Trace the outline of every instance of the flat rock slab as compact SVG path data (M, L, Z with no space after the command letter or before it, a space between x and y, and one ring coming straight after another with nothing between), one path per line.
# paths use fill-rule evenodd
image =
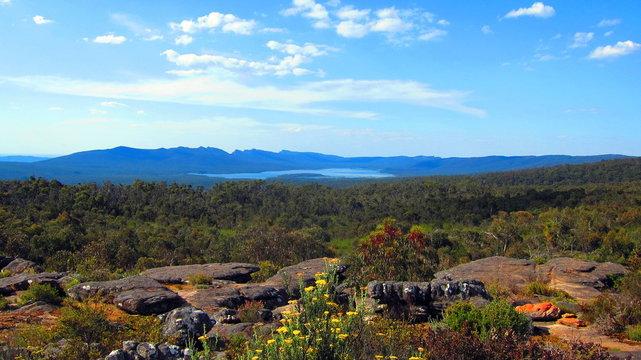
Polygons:
M144 276L135 276L133 277L111 281L81 283L73 286L67 290L69 296L75 300L80 301L91 298L98 299L106 303L112 303L121 309L129 313L145 315L158 314L169 311L186 303L179 295L163 286L155 280Z
M239 290L228 285L227 287L217 288L199 289L191 291L184 296L187 301L194 306L201 309L209 314L213 314L223 308L227 308L234 309L239 307L245 302L245 298L241 294Z
M58 273L40 273L38 274L20 274L0 279L0 295L4 296L13 294L17 291L27 290L32 283L48 283L54 285L55 287L59 287L58 281L63 278L66 274Z
M247 282L251 280L251 274L258 271L259 267L255 265L246 263L211 263L209 264L186 265L178 266L169 266L149 269L140 274L166 284L177 284L186 283L188 277L196 275L203 275L211 277L214 280L228 280L241 283Z
M516 259L505 257L489 257L458 266L435 274L436 279L457 280L477 280L486 283L497 282L515 290L519 290L526 286L529 282L538 281L549 284L552 288L568 292L571 296L580 302L587 302L598 296L601 290L610 287L612 283L610 276L623 275L626 270L624 266L607 262L603 263L569 258L558 258L541 265L536 265L532 260Z
M2 268L2 271L8 271L12 274L20 274L27 271L40 272L42 269L35 264L34 262L20 258L16 258L11 261Z

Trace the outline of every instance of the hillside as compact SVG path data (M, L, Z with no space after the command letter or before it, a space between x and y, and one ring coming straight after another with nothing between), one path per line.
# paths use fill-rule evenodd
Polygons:
M231 153L215 148L164 148L152 150L119 147L111 149L87 151L30 163L0 162L0 180L26 179L32 176L58 180L64 183L102 182L107 181L126 184L136 180L176 182L207 186L222 181L222 178L208 177L193 174L216 174L255 173L269 171L334 169L365 169L402 177L442 175L463 175L516 170L568 164L580 164L627 157L622 155L577 156L552 155L546 156L494 156L471 158L443 158L427 156L405 157L344 157L314 153L289 151L273 152L257 150L235 151ZM297 181L306 181L300 176ZM316 177L312 181L324 180Z

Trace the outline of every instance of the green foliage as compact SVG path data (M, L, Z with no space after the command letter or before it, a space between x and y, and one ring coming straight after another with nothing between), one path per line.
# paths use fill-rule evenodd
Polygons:
M276 274L280 268L272 262L268 260L265 260L258 263L258 266L260 270L251 274L252 282L262 282Z
M42 301L47 303L56 305L61 303L63 299L58 289L49 284L42 284L34 283L20 296L20 300L19 302L21 305L35 302Z
M524 336L529 334L532 328L531 321L525 316L517 313L509 303L503 300L495 300L482 308L478 308L471 304L462 302L454 305L447 309L444 315L443 321L447 326L456 331L463 331L468 330L474 332L482 339L486 339L504 336L510 332L519 336Z
M0 296L0 311L3 311L9 308L9 302L4 297Z
M0 279L3 278L5 278L11 276L11 272L7 270L4 270L0 271Z
M531 282L527 284L523 291L523 295L531 296L540 295L550 297L555 297L559 299L566 298L571 298L567 292L551 288L547 283L538 282L534 281L536 282Z
M264 309L264 304L260 301L245 301L237 310L237 315L241 322L246 323L257 323L261 321L259 314L259 310Z
M637 325L628 326L626 330L626 335L628 339L635 341L641 341L641 324L637 324Z
M186 277L186 281L190 284L195 285L211 285L213 279L211 275L206 274L202 273L196 273L198 274L193 274Z
M114 332L114 328L107 318L107 311L104 305L95 303L86 302L82 303L68 303L67 306L63 307L57 325L57 334L62 338L79 340L85 343L101 342L110 337L109 335Z

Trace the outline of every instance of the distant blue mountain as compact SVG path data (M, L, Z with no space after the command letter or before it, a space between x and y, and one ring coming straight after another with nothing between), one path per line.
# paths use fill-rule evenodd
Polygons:
M40 161L50 159L47 157L43 157L27 156L18 155L14 156L0 156L0 162L17 162L28 163Z
M207 183L203 177L189 174L212 174L251 173L267 171L312 170L336 168L369 169L401 177L435 175L452 175L475 174L571 164L581 164L628 157L623 155L574 156L559 155L539 156L495 156L468 158L443 158L430 156L364 157L343 157L316 153L287 151L273 152L252 149L228 153L220 149L210 147L190 148L185 147L153 149L140 149L125 147L117 147L112 149L86 151L30 163L0 162L0 179L23 179L32 176L57 179L62 182L69 183L110 181L120 183L127 183L137 179L160 181L174 181L198 184Z

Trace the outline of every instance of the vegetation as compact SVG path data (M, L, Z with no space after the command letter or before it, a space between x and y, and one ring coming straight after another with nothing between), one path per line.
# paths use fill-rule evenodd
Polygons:
M60 304L63 300L61 292L56 288L49 284L42 284L34 283L29 286L28 290L23 293L20 297L20 304L26 304L41 301L51 304Z
M516 312L512 306L504 300L495 300L483 308L478 308L470 303L459 303L452 306L445 311L443 322L456 331L468 330L476 334L482 339L491 339L506 336L511 334L522 337L526 335L530 334L532 328L531 321L527 317Z

